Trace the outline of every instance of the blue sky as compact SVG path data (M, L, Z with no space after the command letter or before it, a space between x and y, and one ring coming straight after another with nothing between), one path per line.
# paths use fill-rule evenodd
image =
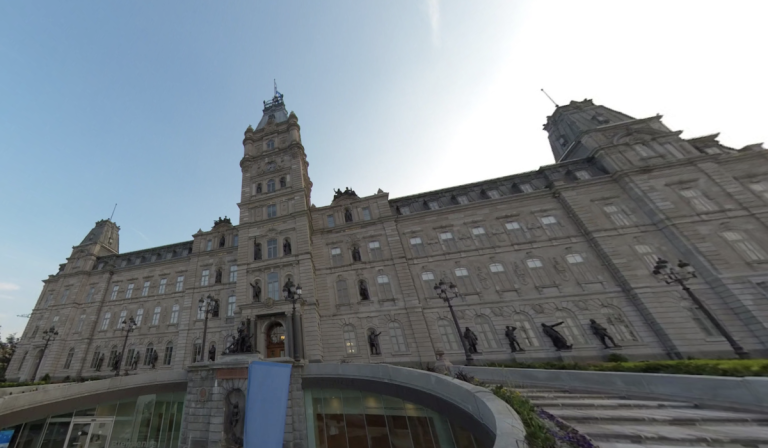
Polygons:
M393 197L530 170L553 162L542 125L554 108L538 89L544 87L560 103L588 98L636 117L663 114L667 124L687 138L721 131L721 142L736 147L768 139L764 106L768 100L765 22L767 2L650 1L632 2L394 0L385 2L338 1L328 2L165 1L161 2L0 2L0 333L21 332L27 320L15 315L30 312L42 288L41 280L54 273L97 220L107 218L118 202L114 219L121 227L122 252L187 240L219 216L237 217L243 131L260 119L262 101L270 98L275 77L289 109L298 114L314 186L312 200L318 207L330 203L333 188L351 187L364 196L381 188Z

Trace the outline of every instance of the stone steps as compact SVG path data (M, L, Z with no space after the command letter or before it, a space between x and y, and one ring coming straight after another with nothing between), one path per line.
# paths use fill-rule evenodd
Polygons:
M584 393L573 393L563 390L514 387L520 394L530 399L534 405L540 407L566 422L590 438L601 448L657 448L689 446L727 448L768 448L768 414L703 409L693 403L672 401L627 399L618 396Z

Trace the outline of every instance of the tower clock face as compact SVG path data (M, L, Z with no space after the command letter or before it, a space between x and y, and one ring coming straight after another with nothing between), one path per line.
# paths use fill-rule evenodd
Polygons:
M269 162L266 167L267 171L274 171L276 167L276 166L275 162Z

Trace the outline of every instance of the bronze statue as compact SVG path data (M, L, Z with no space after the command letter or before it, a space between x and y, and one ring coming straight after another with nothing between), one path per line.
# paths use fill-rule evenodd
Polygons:
M255 281L249 285L252 287L252 299L255 303L260 301L261 288L258 281Z
M217 300L213 300L212 315L213 318L219 317L219 301Z
M122 354L123 353L117 353L113 362L112 369L110 370L115 371L119 371L121 362Z
M512 352L521 351L525 351L520 344L516 337L515 332L517 329L517 327L511 326L506 327L505 335L509 342Z
M345 212L344 217L345 215L345 222L349 223L352 222L353 222L353 217L350 209L346 209Z
M208 354L208 360L212 362L215 361L216 355L216 350L215 345L211 344Z
M219 248L221 248L225 247L225 236L222 235L219 242Z
M288 239L286 239L284 240L283 249L284 255L291 255L292 250L290 242Z
M257 184L256 193L259 194L257 193L262 193L262 184L260 183Z
M232 405L232 408L230 417L230 421L229 423L231 428L236 428L239 422L240 413L239 410L239 404L236 400Z
M368 288L366 283L365 280L360 280L359 283L359 291L360 299L363 300L370 300L370 296Z
M133 357L131 368L132 370L136 370L138 367L139 362L140 358L140 353L137 351L136 351Z
M368 335L368 341L372 356L373 355L381 355L381 352L378 338L381 333L382 332L376 333L375 329L371 329Z
M477 344L478 346L478 339L476 335L469 327L465 327L464 337L467 342L470 353L478 353Z
M554 328L563 324L562 321L552 325L548 325L544 323L541 323L542 330L544 334L550 338L557 351L568 350L572 348L572 344L568 344L567 339Z
M216 270L215 279L215 283L217 284L221 283L222 279L222 272L221 268L219 268Z
M590 319L590 327L594 335L597 336L600 341L604 346L605 349L611 348L606 344L606 339L610 340L614 347L620 347L610 335L605 327L596 322L594 319Z
M152 369L156 368L156 366L158 359L158 354L156 350L153 350L152 352L150 364Z
M352 253L352 257L353 261L357 262L361 261L361 255L359 247L355 246L353 246Z

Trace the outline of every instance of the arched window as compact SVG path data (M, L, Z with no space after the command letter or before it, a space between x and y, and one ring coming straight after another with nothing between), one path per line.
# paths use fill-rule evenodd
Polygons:
M154 355L154 347L152 343L148 343L146 347L143 366L149 366L152 364L152 360Z
M166 365L171 365L173 353L173 344L170 340L166 345L165 347L165 351L163 359L163 364Z
M456 333L456 331L452 323L445 319L440 319L437 323L438 330L445 349L447 351L456 351L460 350L461 346L459 343Z
M435 297L434 285L436 284L434 273L430 271L421 272L421 276L426 297Z
M233 283L237 281L237 274L238 266L233 264L230 268L229 278L229 282Z
M563 310L559 310L556 314L556 319L564 323L556 329L567 339L569 344L580 344L585 342L584 335L576 317L570 312Z
M74 356L75 350L74 348L70 348L66 357L63 369L66 370L70 368L72 361Z
M90 368L94 369L97 367L99 358L101 357L101 349L100 347L96 347L96 348L93 355L91 365L90 363Z
M500 347L496 337L493 325L487 317L477 315L474 320L477 331L477 336L482 347L489 349L494 349Z
M236 303L236 297L235 295L231 295L228 299L227 308L227 317L233 317L235 313Z
M340 304L345 304L343 305L349 304L349 297L347 285L347 281L344 279L339 279L336 281L337 303Z
M343 335L345 347L345 351L347 355L353 355L357 354L357 346L356 333L354 327L351 325L345 325L343 328Z
M531 319L528 315L519 313L512 316L512 320L516 329L516 335L519 342L523 345L529 347L538 347L540 344L537 336L533 329L533 323Z
M267 192L270 193L275 192L276 188L275 189L276 185L274 179L270 179L267 183Z
M499 263L494 263L488 266L491 273L492 280L497 290L508 290L513 289L513 285L508 276L504 266Z
M196 339L193 343L193 351L192 349L193 355L192 362L194 363L202 361L202 344L200 339Z
M268 150L271 150L275 148L275 142L273 139L269 139L271 140L268 140L266 146Z
M624 341L638 341L638 338L620 311L609 307L602 307L601 312L606 322L609 331L616 339Z
M466 293L476 291L471 281L469 272L467 268L460 267L455 269L454 270L457 282L457 285L461 293Z
M287 184L286 179L286 177L281 177L279 180L280 184L280 188L286 188Z
M408 349L404 333L400 324L395 321L391 321L388 325L388 329L390 340L391 345L394 352L407 352Z
M379 292L379 299L392 299L393 297L392 289L389 278L386 274L377 276L377 281Z

